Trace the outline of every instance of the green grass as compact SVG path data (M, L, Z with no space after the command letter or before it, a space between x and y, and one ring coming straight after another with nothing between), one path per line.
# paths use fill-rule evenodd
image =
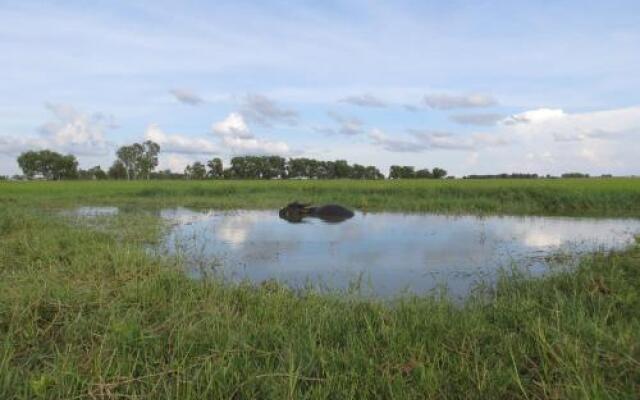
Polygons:
M0 204L28 204L40 207L73 206L79 204L102 204L158 206L175 205L226 208L275 208L294 200L317 203L338 202L366 211L414 211L419 212L558 215L577 216L627 216L640 217L640 179L612 179L510 180L452 180L358 181L348 180L326 181L155 181L123 182L114 181L100 182L83 181L73 182L0 182Z
M574 199L561 208L566 213L637 216L637 205L624 205L639 194L638 182L630 180L593 181L477 182L286 182L54 183L0 184L0 399L146 398L204 399L287 398L459 398L463 399L514 398L638 398L640 391L640 246L615 254L596 254L585 259L577 270L534 280L514 274L504 276L491 296L478 295L459 305L439 297L407 297L388 303L343 295L297 294L275 284L225 286L213 281L192 281L182 274L175 260L150 257L142 246L157 239L165 226L149 213L124 212L91 225L72 223L46 209L85 204L152 205L179 204L239 207L275 207L296 193L303 199L322 201L333 199L374 209L525 213L543 209L542 198ZM456 197L454 193L464 193L455 207L445 208L435 195ZM419 205L404 208L413 198ZM527 206L518 206L518 195Z

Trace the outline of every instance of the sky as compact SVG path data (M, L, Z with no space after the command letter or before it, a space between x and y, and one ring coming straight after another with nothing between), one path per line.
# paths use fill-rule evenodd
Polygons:
M577 171L595 174L640 175L640 3L636 1L335 1L58 1L0 0L0 176L20 173L15 159L22 151L45 148L76 155L82 168L111 166L118 146L152 139L161 145L160 168L182 171L188 163L220 157L226 162L234 155L273 154L375 165L386 173L390 165L411 165L421 168L442 167L454 175L518 172L550 174Z

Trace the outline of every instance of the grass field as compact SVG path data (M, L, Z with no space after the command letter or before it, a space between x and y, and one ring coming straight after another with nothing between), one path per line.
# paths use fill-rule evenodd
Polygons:
M389 211L534 215L599 216L629 216L640 217L640 179L620 178L616 179L452 180L358 181L349 180L315 181L149 181L127 182L123 181L29 182L0 182L0 204L15 204L36 206L40 208L71 206L82 204L162 206L175 205L226 208L275 208L294 200L309 202L339 202L364 211Z
M616 254L595 254L586 258L577 270L534 280L515 274L505 275L491 295L476 295L460 305L439 297L407 297L388 303L335 294L294 293L275 284L223 286L214 281L192 281L182 274L175 260L151 258L142 246L157 239L165 227L149 213L125 212L90 225L73 225L50 209L92 204L154 207L172 205L254 208L277 207L290 200L342 202L365 210L428 211L470 213L640 216L640 181L628 179L593 180L369 182L74 182L0 183L0 399L149 398L201 399L288 398L527 398L640 398L640 245Z

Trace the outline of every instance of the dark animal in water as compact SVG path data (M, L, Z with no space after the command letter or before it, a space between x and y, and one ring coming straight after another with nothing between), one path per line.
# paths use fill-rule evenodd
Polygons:
M341 222L354 216L354 213L350 210L340 205L331 204L320 206L312 206L309 204L303 204L296 202L292 202L279 211L279 217L290 222L301 222L304 217L315 217L321 219L326 222Z

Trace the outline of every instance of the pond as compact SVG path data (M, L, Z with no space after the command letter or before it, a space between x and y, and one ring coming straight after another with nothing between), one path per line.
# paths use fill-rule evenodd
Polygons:
M185 261L193 277L214 276L234 281L247 280L257 283L273 279L295 288L311 286L321 289L357 289L364 296L390 297L406 292L420 294L446 286L449 295L462 299L478 282L493 283L501 272L515 267L535 277L553 269L574 266L579 256L596 251L621 249L633 243L635 234L640 233L640 219L597 219L550 217L490 217L389 213L358 213L352 218L340 223L328 223L318 219L307 220L303 223L291 223L279 218L277 210L229 211L198 211L182 208L162 210L160 214L172 223L172 227L157 249L160 253L178 255Z

